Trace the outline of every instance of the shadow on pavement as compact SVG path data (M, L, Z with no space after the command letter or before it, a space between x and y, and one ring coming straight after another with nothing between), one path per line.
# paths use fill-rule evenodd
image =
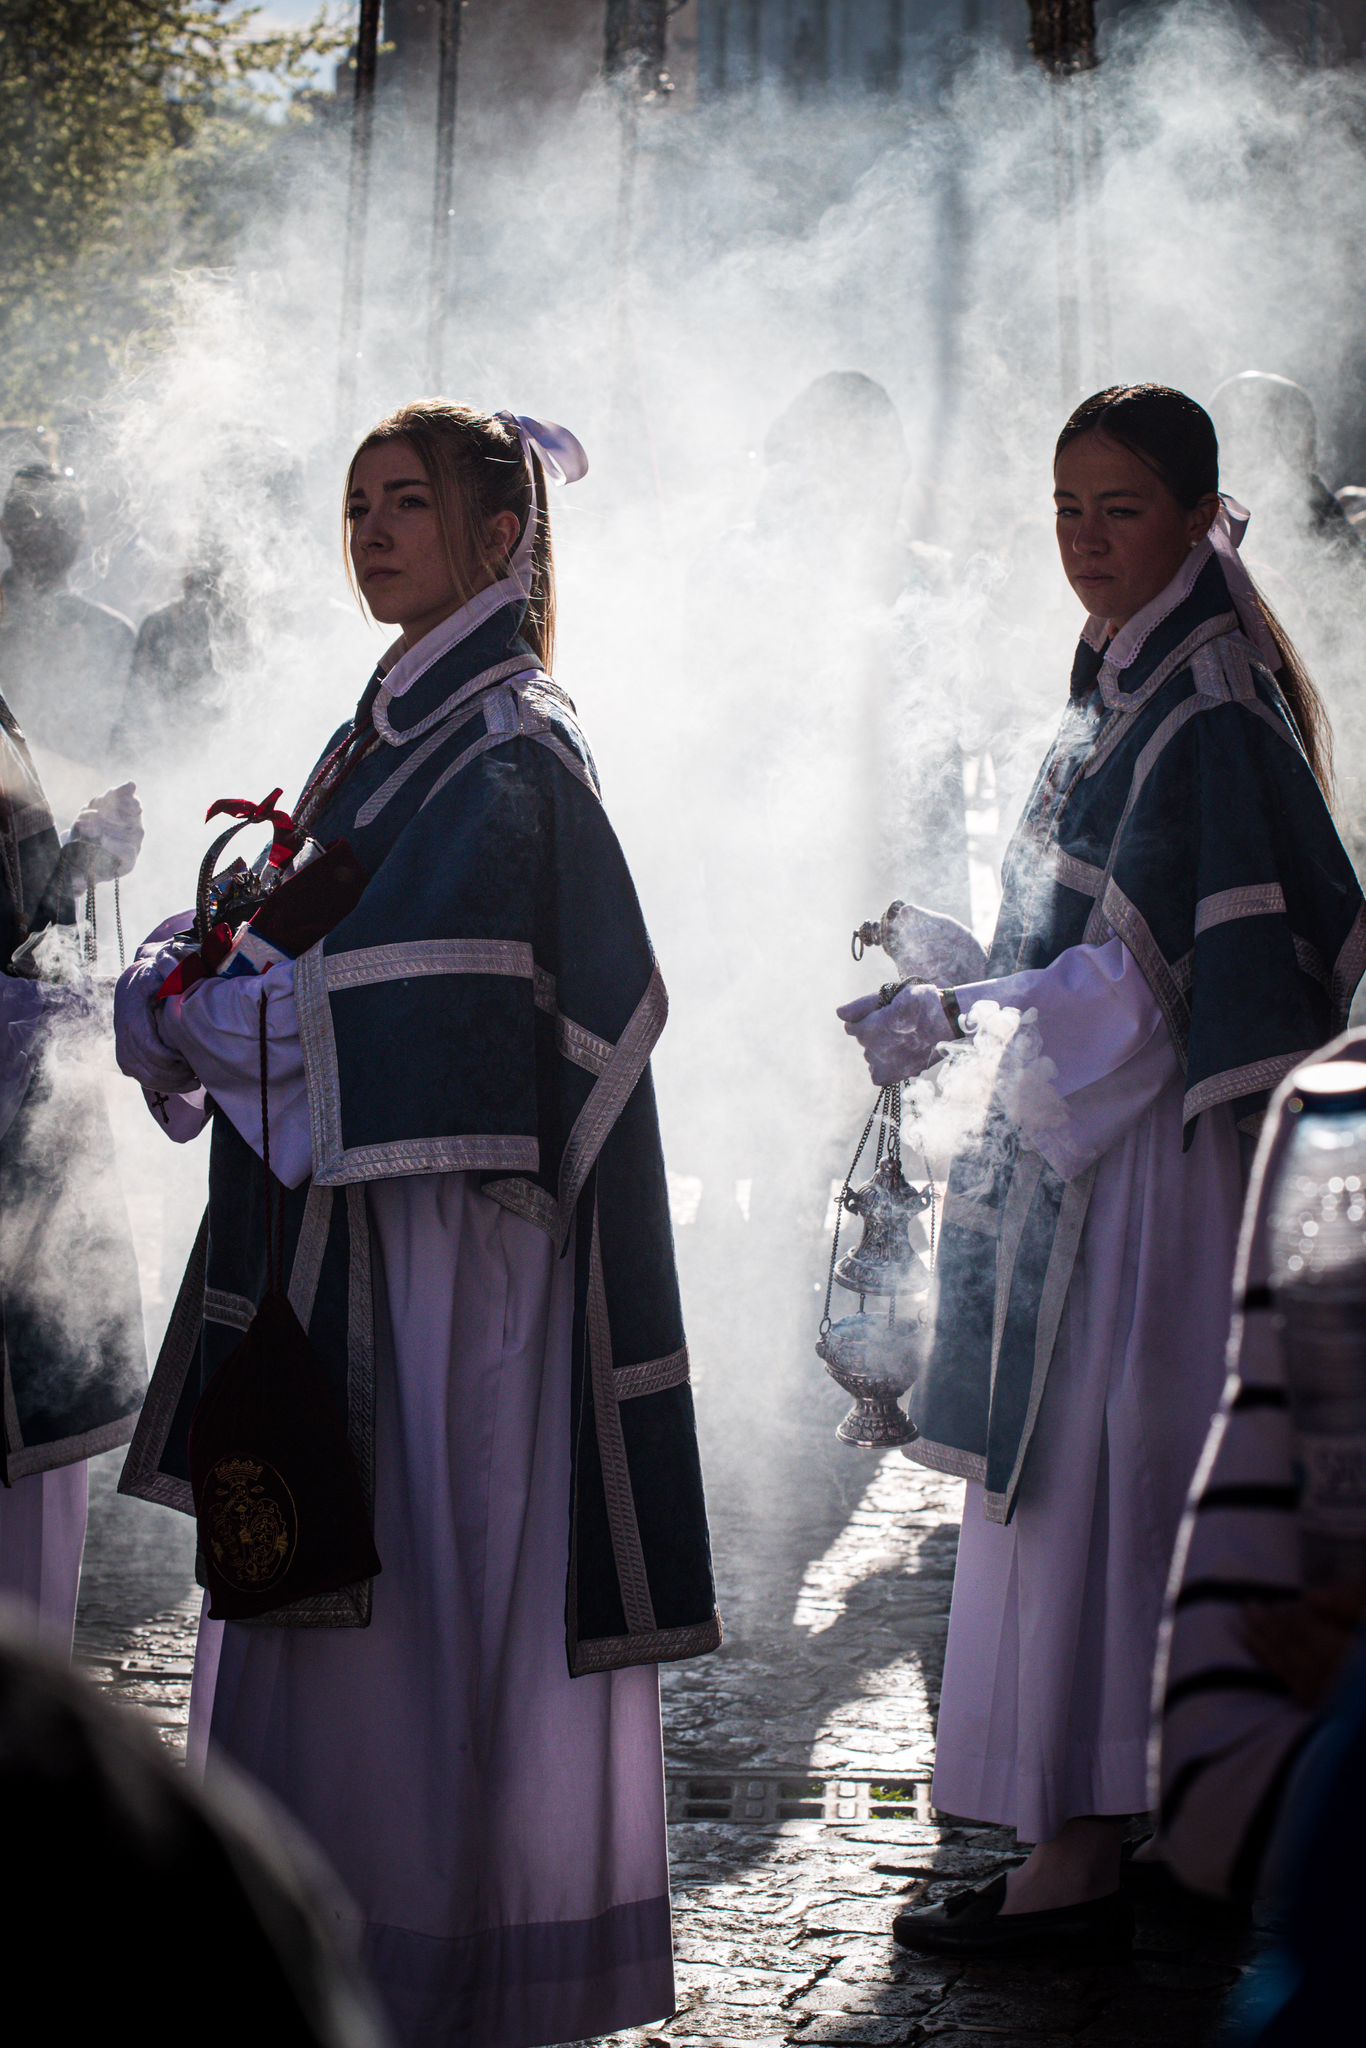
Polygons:
M721 1230L681 1229L679 1243L726 1642L719 1654L664 1672L666 1751L671 1771L839 1776L929 1779L958 1529L939 1478L893 1455L855 1451L834 1439L846 1402L813 1355L829 1250L807 1216L802 1230L749 1232L736 1215ZM1019 1854L1010 1831L929 1814L921 1821L875 1818L856 1826L676 1823L673 1833L682 2008L675 2020L631 2040L840 2044L840 2048L986 2048L1087 2043L1106 2048L1202 2048L1216 2039L1227 1994L1253 1950L1245 1919L1173 1889L1138 1903L1138 1933L1131 1960L988 1962L913 1957L890 1940L891 1921L901 1907L986 1878ZM721 1299L714 1275L748 1268L749 1280Z

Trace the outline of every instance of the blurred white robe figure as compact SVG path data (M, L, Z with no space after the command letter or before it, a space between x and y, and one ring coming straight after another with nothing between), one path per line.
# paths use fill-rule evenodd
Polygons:
M1232 1269L1244 1187L1243 1146L1227 1103L1202 1114L1189 1152L1182 1152L1183 1071L1149 984L1120 940L1065 950L1049 966L958 988L964 1014L981 998L1037 1014L1039 1040L1068 1115L1049 1118L1045 1092L1037 1126L1022 1122L1022 1138L1069 1182L1096 1164L1096 1178L1031 1451L1013 1519L1004 1526L983 1514L980 1482L968 1481L944 1670L933 1793L940 1810L1014 1827L1025 1842L1052 1840L1070 1817L1146 1811L1149 1696L1164 1591L1186 1494L1221 1389Z
M11 1610L11 1625L33 1629L55 1647L69 1649L72 1641L87 1518L88 1479L86 1463L82 1462L29 1476L0 1489L0 1597ZM24 1096L31 1068L30 1048L41 1027L44 1004L38 985L6 975L0 978L0 1137L4 1136Z
M91 1411L97 1426L88 1438L41 1446L26 1444L17 1405L6 1416L5 1446L9 1471L29 1465L0 1488L0 1603L7 1607L9 1624L65 1655L72 1645L88 1516L88 1457L92 1449L125 1441L132 1428L132 1415L111 1424L103 1407ZM42 791L22 737L0 697L0 833L6 842L0 892L6 921L37 919L37 930L60 908L56 886L39 879L49 867L55 875L55 838ZM66 996L58 986L0 971L0 1144L8 1137L28 1098L49 1032L60 1026ZM135 862L142 840L141 811L130 783L87 804L68 836L90 844L100 876L127 873ZM20 1237L28 1226L21 1201L18 1217L6 1219ZM8 1356L5 1361L7 1410L14 1399ZM70 1171L81 1175L83 1162L78 1148L69 1158ZM5 1162L23 1180L23 1152ZM63 1460L44 1469L31 1469L45 1455ZM0 1336L4 1325L4 1289L0 1285ZM97 1276L99 1252L95 1242L91 1254ZM34 840L41 842L36 864L31 856ZM43 838L51 842L45 857L40 849ZM20 1250L16 1270L25 1264Z
M0 1490L0 1599L10 1608L10 1625L29 1629L56 1650L69 1652L73 1638L88 1513L88 1464L84 1461L63 1468L23 1478Z
M588 2037L620 2024L623 2011L653 2018L673 2010L664 1791L656 1668L646 1665L570 1679L561 1643L569 1520L568 1440L573 1269L544 1232L482 1195L474 1175L451 1173L370 1182L366 1189L375 1259L378 1374L376 1541L383 1565L367 1630L289 1629L202 1622L191 1710L190 1756L212 1775L216 1749L268 1788L314 1834L361 1911L363 1951L404 2044L477 2042L484 2048ZM252 1147L261 1148L258 1037L260 980L212 980L166 1005L161 1028ZM300 1185L313 1165L303 1067L289 964L269 973L270 1158L288 1184ZM554 1980L544 1981L547 1923L553 1923Z
M81 1461L61 1468L21 1478L0 1489L0 1598L12 1630L30 1631L58 1652L70 1652L73 1638L88 1514L88 1463Z

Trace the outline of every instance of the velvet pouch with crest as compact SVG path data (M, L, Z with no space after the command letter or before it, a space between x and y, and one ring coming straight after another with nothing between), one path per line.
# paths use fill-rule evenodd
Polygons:
M266 993L261 1000L263 1148L267 1190L268 1285L266 1293L240 1344L220 1365L197 1404L189 1429L188 1462L198 1530L201 1572L211 1598L210 1619L237 1620L260 1618L286 1605L369 1579L381 1571L361 1480L336 1403L312 1346L281 1285L281 1259L271 1215L282 1216L280 1194L270 1173L266 1086Z
M200 1400L191 1425L188 1450L204 1581L211 1596L210 1619L254 1619L295 1601L373 1577L380 1570L361 1484L339 1414L311 1345L285 1295L268 1292L241 1343L218 1370Z

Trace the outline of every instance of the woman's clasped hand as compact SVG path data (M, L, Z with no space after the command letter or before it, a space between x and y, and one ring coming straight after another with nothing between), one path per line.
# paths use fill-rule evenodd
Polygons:
M941 1046L955 1037L939 990L931 984L902 986L888 1002L881 993L858 998L836 1010L847 1032L859 1042L874 1083L880 1088L921 1075L936 1057Z
M140 947L137 958L121 977L114 995L115 1059L121 1071L147 1089L176 1094L195 1089L199 1082L183 1056L163 1039L158 1028L158 1000L162 986L179 962L184 948L155 942Z

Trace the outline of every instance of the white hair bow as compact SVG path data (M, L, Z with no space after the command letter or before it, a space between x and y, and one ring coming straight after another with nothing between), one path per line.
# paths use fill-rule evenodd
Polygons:
M503 415L516 425L524 454L528 454L528 444L535 448L550 481L561 485L581 480L588 472L588 459L582 445L571 431L559 424L521 415Z
M558 485L576 482L587 474L589 466L586 453L575 435L558 423L503 411L497 416L516 429L532 486L531 509L510 564L510 576L517 581L526 597L531 595L532 567L537 524L532 449L536 451L547 479Z
M1209 532L1209 539L1220 560L1227 586L1243 632L1274 675L1282 666L1282 656L1270 632L1253 583L1239 553L1251 516L1248 510L1227 494L1221 493L1217 512Z

